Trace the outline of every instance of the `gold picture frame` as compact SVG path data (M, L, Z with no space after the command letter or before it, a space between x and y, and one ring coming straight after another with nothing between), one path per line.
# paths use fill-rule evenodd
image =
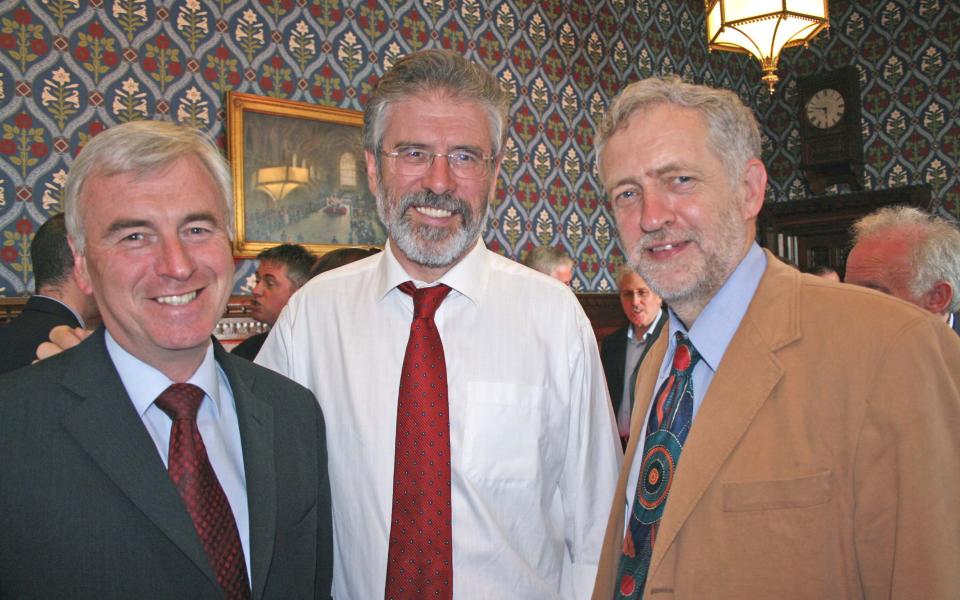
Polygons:
M243 93L227 92L227 139L235 202L234 255L239 258L253 258L262 250L285 242L299 243L318 256L336 248L348 246L383 246L387 234L377 216L375 199L368 186L361 138L362 112Z

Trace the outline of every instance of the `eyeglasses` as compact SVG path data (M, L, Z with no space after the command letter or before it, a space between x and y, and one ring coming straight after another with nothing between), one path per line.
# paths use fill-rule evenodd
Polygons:
M468 150L455 150L448 153L434 153L418 147L402 147L390 152L382 152L382 155L395 159L394 167L399 174L407 176L419 176L424 174L433 164L436 157L445 157L449 167L454 176L463 179L478 179L487 175L489 166L496 157L484 155Z

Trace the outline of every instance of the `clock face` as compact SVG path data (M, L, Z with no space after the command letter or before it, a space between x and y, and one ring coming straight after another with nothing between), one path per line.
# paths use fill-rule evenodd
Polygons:
M810 97L805 106L805 116L812 125L821 129L828 129L839 123L845 113L845 101L840 92L831 88L826 88L818 91Z

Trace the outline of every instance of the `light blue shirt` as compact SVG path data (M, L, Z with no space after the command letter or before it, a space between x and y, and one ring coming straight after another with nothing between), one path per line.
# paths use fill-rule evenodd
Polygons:
M767 266L766 256L757 244L753 243L748 252L731 275L700 313L689 331L670 309L669 314L669 325L668 348L662 362L653 395L669 375L676 346L675 332L679 331L688 335L693 346L702 357L695 367L692 375L694 395L693 414L695 418L719 365L747 310ZM643 454L639 449L632 463L626 491L628 507L634 501L642 460L635 460ZM643 422L646 423L653 403L651 401Z
M197 424L213 469L225 493L236 521L244 553L248 577L250 577L249 520L245 476L239 427L235 404L228 380L214 358L211 344L199 368L186 382L198 386L206 393L198 411ZM107 331L105 335L106 347L127 392L148 433L152 439L165 466L167 462L172 419L154 403L157 397L174 382L161 372L130 354L119 345Z

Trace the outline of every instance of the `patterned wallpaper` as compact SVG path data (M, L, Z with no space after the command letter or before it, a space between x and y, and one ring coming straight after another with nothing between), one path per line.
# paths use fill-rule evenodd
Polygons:
M771 170L768 202L810 196L798 164L796 76L853 63L862 71L867 187L878 188L930 182L943 214L960 215L958 125L960 5L953 0L900 0L861 2L831 1L831 29L807 49L789 49L781 61L781 84L772 97L759 82L759 67L748 56L706 52L702 0L489 0L165 0L0 0L0 250L0 295L21 295L33 290L27 246L37 226L61 208L62 182L75 154L90 137L110 125L134 119L158 118L193 124L214 133L223 143L225 94L228 89L360 110L378 76L399 56L424 47L449 46L490 67L513 96L513 119L497 196L484 240L495 250L516 259L534 245L561 244L579 261L573 286L582 291L610 291L613 271L623 257L592 166L591 141L597 117L622 84L650 74L674 72L689 80L732 88L756 110L765 128L765 159ZM254 263L238 260L235 292L246 290Z

